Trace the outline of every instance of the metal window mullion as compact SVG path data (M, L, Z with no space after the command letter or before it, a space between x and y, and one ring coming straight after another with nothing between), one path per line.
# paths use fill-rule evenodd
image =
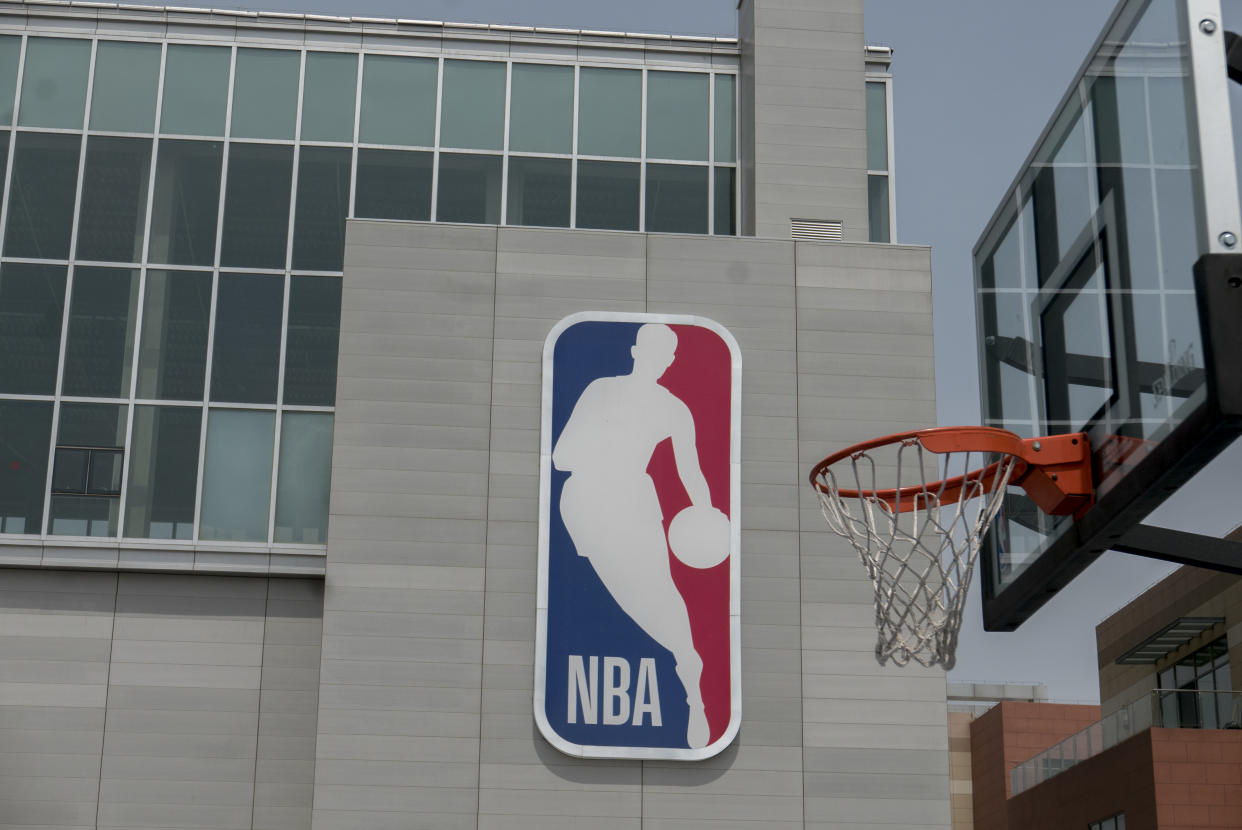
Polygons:
M351 148L351 171L349 201L347 211L347 217L352 219L355 215L356 185L359 156L361 99L363 90L363 79L364 65L363 54L360 50L357 55L358 59L356 74L355 107Z
M571 182L569 227L572 229L577 227L576 220L578 172L578 140L580 93L580 66L575 64L573 68L574 80L572 111L571 160Z
M134 341L131 354L128 416L125 435L125 448L133 449L133 427L136 410L135 399L137 395L138 365L142 335L142 325L145 312L145 292L148 264L150 231L159 139L157 135L152 138L152 149L148 172L148 187L143 225L143 237L140 258L139 281L134 320ZM125 535L125 520L132 452L124 458L118 514L118 534L122 539ZM157 126L161 117L163 96L158 91L163 89L167 50L166 45L162 45L157 90L157 98L154 116Z
M714 196L715 186L714 164L715 156L715 97L716 73L709 71L708 76L709 83L708 94L708 135L708 173L707 192L708 196L707 209L707 232L710 236L715 234L715 224L714 220L715 208L715 200Z
M440 144L444 72L445 64L442 54L438 59L434 135L433 163L431 189L431 198L430 221L434 222L438 221L438 187L440 168Z
M886 143L887 181L889 216L889 239L891 243L897 244L896 215L895 177L895 130L893 120L892 80L891 75L884 78L886 110Z
M291 194L290 200L286 270L284 274L276 403L269 498L269 517L266 540L269 544L274 537L280 450L283 421L282 415L283 395L287 346L292 264L299 176L301 127L301 119L304 97L306 51L302 55L302 70L299 75L299 83Z
M202 510L206 457L206 448L210 410L210 393L212 378L214 349L222 247L224 209L229 181L229 161L231 142L231 125L236 65L237 47L234 43L231 48L225 119L221 168L221 185L219 189L216 242L213 258L211 300L209 315L200 432L194 517L191 540L195 542L199 540Z
M76 248L85 170L87 144L85 128L92 101L94 72L97 43L92 39L86 91L80 133L80 146L72 223L69 244L69 263L66 269L66 278L59 350L58 357L49 459L46 480L42 535L49 535L51 488L58 434L64 371L71 310L74 273L73 257L76 252Z
M508 189L509 151L510 126L512 106L511 102L512 90L512 73L513 61L506 61L505 98L503 109L504 115L502 149L502 176L500 194L499 224L502 226L507 224L507 201Z
M640 147L639 166L640 175L639 232L645 232L646 228L647 148L647 126L648 68L644 65L641 70L641 97L640 120Z
M16 152L17 138L16 127L20 109L27 37L23 35L19 49L19 63L15 83L15 95L10 133L9 149L4 174L4 193L6 197L0 207L0 252L7 241L7 220L11 189L12 170Z

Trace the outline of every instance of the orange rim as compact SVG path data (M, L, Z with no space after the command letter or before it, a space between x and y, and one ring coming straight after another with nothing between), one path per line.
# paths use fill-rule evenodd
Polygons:
M839 462L878 447L915 440L929 451L938 454L957 452L1002 453L1018 459L1010 481L1021 478L1026 469L1025 442L1016 433L992 427L969 426L965 427L939 427L894 434L861 442L830 455L812 468L810 481L817 491L828 493L831 488L820 480L830 467ZM862 495L871 496L886 503L892 510L904 512L917 508L918 496L935 494L941 504L951 504L959 500L967 482L979 481L985 493L993 488L1001 463L996 462L983 468L955 477L919 485L878 490L861 490L837 488L839 494L847 498L857 498Z

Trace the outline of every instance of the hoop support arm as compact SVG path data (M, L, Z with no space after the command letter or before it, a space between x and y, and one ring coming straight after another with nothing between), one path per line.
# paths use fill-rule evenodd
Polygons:
M1026 462L1025 470L1020 471L1013 483L1021 487L1042 511L1050 515L1080 515L1093 504L1093 493L1089 441L1084 433L1075 433L1022 440L1023 452L1019 457Z

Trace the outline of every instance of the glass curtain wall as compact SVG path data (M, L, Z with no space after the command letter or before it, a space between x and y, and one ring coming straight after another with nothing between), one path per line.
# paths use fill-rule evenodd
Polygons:
M292 48L0 35L0 157L4 164L0 243L0 534L313 545L325 543L346 217L720 234L737 233L736 75L730 73L515 62Z

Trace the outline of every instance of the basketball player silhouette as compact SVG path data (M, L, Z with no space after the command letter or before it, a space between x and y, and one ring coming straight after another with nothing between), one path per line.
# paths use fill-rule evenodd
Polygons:
M709 488L699 462L692 414L686 404L657 382L673 362L677 345L676 333L664 324L641 325L631 350L634 365L630 374L596 379L582 392L555 446L552 459L557 469L571 473L563 487L559 511L578 554L588 558L602 582L624 612L646 633L671 652L689 704L687 746L699 749L708 743L709 733L700 686L703 663L694 646L686 604L672 579L662 513L654 483L646 471L656 446L671 437L678 474L694 506L711 507Z

